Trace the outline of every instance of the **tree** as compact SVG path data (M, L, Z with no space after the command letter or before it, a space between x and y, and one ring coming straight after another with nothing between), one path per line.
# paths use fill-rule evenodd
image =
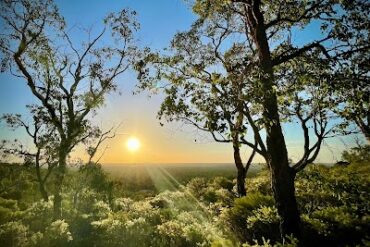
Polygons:
M11 142L7 140L4 140L4 145L0 148L4 154L14 156L17 158L23 158L25 165L34 165L35 171L40 193L42 197L45 201L48 201L49 195L46 187L46 183L57 163L57 150L55 150L56 140L53 134L55 129L42 123L38 115L34 111L33 126L26 123L19 114L6 114L2 117L11 129L23 128L31 139L34 145L34 151L29 147L25 147L18 139ZM46 170L41 169L46 166Z
M168 56L163 56L157 53L148 53L142 62L136 67L140 72L139 78L141 81L140 88L156 92L163 87L166 96L157 115L160 120L164 119L168 121L182 121L196 127L196 128L210 133L216 142L225 143L232 143L234 160L237 170L237 189L239 196L246 196L245 181L247 173L255 155L257 143L251 144L244 139L247 133L248 121L244 113L244 105L250 96L248 84L242 81L248 79L238 71L230 66L226 67L225 63L231 63L238 56L239 46L225 54L219 53L219 46L229 32L228 26L221 34L211 34L218 28L210 25L203 29L200 23L196 23L190 32L177 34L173 40L171 48L175 54ZM240 146L247 144L252 145L252 151L244 166L240 152ZM205 45L200 40L201 36L212 39L212 43ZM162 85L158 82L158 78L163 78L171 83ZM155 71L149 71L148 63L155 65ZM203 56L198 56L200 51ZM217 70L219 69L225 72L223 73Z
M347 128L353 123L357 126L357 128L364 136L369 143L370 141L370 87L369 68L364 68L368 62L363 61L366 64L361 64L351 63L351 65L343 69L341 73L337 73L337 83L333 86L335 89L337 98L337 111L346 121L343 126L345 133L350 133L357 132ZM362 54L361 59L369 60L370 56Z
M251 127L256 144L246 141L247 145L253 148L264 157L271 172L271 184L276 204L281 220L280 228L282 236L293 234L300 237L300 218L296 200L294 182L296 174L316 158L321 147L322 142L328 134L328 99L316 96L302 97L299 92L307 90L307 86L299 84L310 74L301 69L299 81L292 83L290 97L285 97L289 105L294 102L289 111L294 113L302 129L304 136L304 152L302 158L295 164L289 164L287 147L281 125L282 121L289 120L281 111L284 105L279 96L287 89L282 82L293 79L280 72L289 64L315 52L315 56L330 65L332 70L339 58L345 54L366 49L366 44L355 48L348 42L349 38L340 31L343 27L342 23L358 10L355 5L365 6L366 1L358 1L354 3L330 1L292 1L264 2L257 0L220 0L216 1L200 0L194 2L193 11L200 17L188 32L178 34L171 44L172 51L166 55L173 58L159 61L158 66L176 67L177 71L166 74L153 73L144 65L154 59L150 55L138 67L143 87L151 87L151 78L166 79L176 86L186 80L196 82L199 76L208 75L209 79L204 79L212 82L217 89L223 84L211 79L223 74L233 75L242 84L248 84L251 97L244 99L244 115ZM291 41L291 32L298 32L314 20L319 22L323 32L316 40L298 45ZM309 132L309 121L317 139L312 143ZM259 132L262 126L266 134L265 142ZM315 100L317 107L307 108ZM320 84L312 88L321 88L324 84ZM225 59L228 54L233 54L230 59ZM362 12L368 11L365 7ZM232 80L225 82L231 84ZM322 83L328 83L328 79ZM220 95L218 99L225 97Z
M348 127L354 124L366 138L369 143L370 139L370 78L369 78L370 40L369 34L370 30L369 24L370 4L368 1L356 1L353 3L350 1L343 1L343 7L348 13L346 17L342 20L341 25L336 26L334 31L340 41L345 44L343 51L336 56L337 64L335 71L335 77L333 81L332 87L335 92L337 103L336 111L345 119L344 127ZM355 131L347 128L345 132L350 133Z
M99 107L103 104L105 96L116 89L116 78L128 69L136 52L133 35L139 26L133 17L137 14L133 11L123 10L116 14L110 14L104 21L105 28L93 38L80 45L76 45L66 31L64 19L60 15L57 8L51 0L35 1L9 1L1 1L0 12L1 20L4 24L4 31L1 37L0 46L2 57L3 71L9 71L16 76L25 80L37 103L33 106L31 114L39 119L49 129L56 130L53 134L55 141L54 149L57 153L55 171L54 218L61 218L62 189L64 176L66 170L68 155L76 146L94 136L94 128L91 122L91 117ZM101 42L104 36L112 37L109 45ZM88 37L94 37L93 33L89 32Z
M25 166L30 166L34 168L37 182L38 182L40 194L45 201L49 201L49 193L46 185L50 178L54 169L58 163L58 142L54 135L55 129L53 126L41 121L42 116L33 111L32 112L34 115L31 124L26 123L19 114L4 114L2 118L11 129L23 128L27 134L32 140L34 146L25 146L18 140L11 141L7 140L3 140L3 144L0 148L4 156L12 156L9 158L22 158ZM88 157L87 165L97 165L105 150L100 155L94 162L93 160L98 152L101 145L107 140L115 137L114 129L112 128L103 132L97 127L93 127L89 132L88 137L82 142L86 146L86 150Z
M345 121L343 125L343 129L345 133L351 133L356 132L349 127L354 123L357 128L364 136L369 143L370 141L370 77L369 73L370 69L369 65L370 55L370 49L366 50L362 50L340 58L340 62L338 68L335 72L335 76L332 85L331 85L335 93L335 98L337 103L336 110L337 112ZM362 42L367 42L367 46L370 47L369 36L369 27L365 28L358 31L364 37L361 37ZM362 43L357 38L355 42L357 45Z

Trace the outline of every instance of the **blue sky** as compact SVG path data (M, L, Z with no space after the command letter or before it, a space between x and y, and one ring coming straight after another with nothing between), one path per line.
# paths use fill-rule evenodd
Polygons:
M136 76L133 72L129 72L119 78L118 86L122 95L114 94L108 96L104 106L94 120L103 127L107 128L114 124L122 123L121 131L128 135L118 136L108 144L110 148L107 151L102 161L107 163L146 162L154 163L169 162L233 162L231 145L215 143L207 134L199 132L180 123L176 124L170 124L160 127L156 116L162 97L161 95L154 96L149 99L145 93L138 95L131 95L136 83ZM108 1L94 0L57 0L56 2L69 27L75 26L92 27L96 30L100 30L102 19L110 12L118 11L127 7L138 12L138 18L141 28L137 36L140 46L148 46L155 49L161 49L166 47L176 32L188 29L196 17L191 13L191 9L188 3L182 0L112 0ZM0 114L7 113L26 113L25 105L33 102L33 98L26 86L25 82L4 72L0 77ZM342 149L354 142L352 137L330 139L323 148L318 160L322 162L332 162L339 159ZM291 158L298 159L302 148L301 135L299 126L291 125L285 125L284 129ZM317 23L310 25L302 34L292 36L297 44L304 42L319 36L319 29ZM127 152L123 146L128 136L136 136L142 141L142 149L135 154ZM22 131L13 132L5 128L2 123L0 133L1 139L18 137L30 144L30 140L25 139ZM84 38L77 32L72 30L73 40L78 42ZM256 162L262 162L259 158Z

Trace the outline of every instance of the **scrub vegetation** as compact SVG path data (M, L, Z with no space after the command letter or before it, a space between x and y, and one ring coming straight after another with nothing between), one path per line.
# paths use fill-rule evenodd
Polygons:
M0 245L5 246L281 246L279 228L279 216L272 195L269 172L263 167L246 180L246 196L238 197L234 170L229 167L230 176L225 177L218 175L218 166L209 166L198 178L192 174L196 168L157 166L145 168L121 168L124 178L97 164L84 165L77 169L68 169L63 187L62 219L53 219L53 199L51 195L47 202L40 195L33 167L16 164L1 164L0 223ZM298 176L295 183L298 206L301 213L303 237L301 241L306 242L308 246L365 246L369 245L370 219L370 180L368 175L370 171L370 164L369 160L343 165L326 166L314 163ZM294 238L288 238L283 246L298 246L298 241ZM46 185L50 189L53 185L53 179ZM150 173L157 178L151 179ZM126 174L127 169L132 170Z
M303 0L287 1L235 0L195 0L189 2L195 20L187 30L176 33L167 48L155 50L140 43L136 36L140 26L136 11L128 9L117 10L101 20L101 30L81 28L78 38L70 34L73 29L61 14L53 0L1 0L0 5L0 47L1 71L18 79L33 97L32 104L26 105L24 115L13 112L1 115L2 124L12 130L23 131L25 135L20 140L1 138L0 151L4 161L0 167L0 246L366 246L370 246L369 185L370 98L370 45L369 30L370 2L366 0ZM217 165L187 166L144 166L118 169L101 165L102 144L115 137L118 128L105 129L94 121L108 97L120 89L121 74L137 75L136 93L161 94L163 99L157 113L161 126L169 122L182 122L208 134L217 142L228 143L233 149L234 167ZM326 166L314 163L327 139L356 133L359 142L343 152L342 161L334 165ZM287 136L284 128L287 124L299 128L294 147L287 145ZM312 29L312 25L319 29L311 37L298 42L293 39ZM132 136L127 147L133 152L140 148L140 141ZM295 160L290 159L290 148L298 148L302 151ZM73 156L77 150L85 150L85 158ZM265 164L256 168L253 164L257 156Z

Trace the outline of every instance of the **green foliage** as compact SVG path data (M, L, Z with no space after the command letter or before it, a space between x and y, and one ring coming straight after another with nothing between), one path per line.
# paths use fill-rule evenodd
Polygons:
M283 243L278 243L280 242L273 244L269 241L271 240L267 240L264 238L263 237L261 243L259 243L256 239L253 244L246 243L241 246L244 247L297 247L299 242L296 238L291 237L287 237L286 241Z
M228 0L212 0L214 1L206 0L197 0L193 6L193 12L194 12L200 16L203 17L211 17L209 16L215 13L224 11L226 6L232 1Z
M18 247L28 246L30 238L29 233L29 228L21 223L20 222L10 221L0 226L0 244L3 246L14 246Z
M45 236L43 240L45 246L60 246L67 245L67 243L73 240L71 233L69 230L69 225L63 220L59 220L52 222L46 229L44 235Z
M37 188L36 185L31 182L36 176L31 172L33 167L24 166L17 164L0 164L0 196L7 199L20 200L22 201L27 200L28 194L23 191ZM34 200L34 198L31 199Z
M369 191L370 180L368 176L370 169L369 163L363 163L359 164L352 164L345 167L336 167L312 166L299 175L296 183L297 197L301 209L303 222L306 230L311 236L313 242L327 242L333 245L340 245L361 243L362 239L368 238L367 233L369 230L369 221L368 217L370 210L370 189Z
M342 159L351 163L359 163L370 162L370 145L363 145L365 146L360 146L352 148L348 151L344 151L342 154Z
M179 186L174 189L155 193L151 196L140 198L125 197L116 191L122 187L113 188L113 194L108 185L112 182L114 187L118 178L105 173L100 166L89 166L76 170L68 170L64 188L63 220L53 220L53 209L52 200L42 201L36 194L33 201L21 199L8 199L0 197L0 245L9 246L118 246L155 246L242 246L276 246L297 246L297 239L287 240L284 245L280 242L279 219L270 190L269 174L265 169L247 180L248 195L237 199L232 191L234 185L231 180L217 176L213 178L193 178L184 186ZM303 242L307 241L311 244L331 246L353 246L365 244L369 237L370 213L370 180L368 176L370 167L368 163L356 163L346 166L327 167L313 164L299 174L296 183L296 194L302 216ZM28 194L34 188L30 187L22 187L21 195ZM25 175L18 172L19 177Z
M19 210L18 206L18 202L15 200L9 199L5 199L1 197L0 198L0 224L2 224L11 221L11 220L13 217L13 212L15 212Z
M264 236L268 236L275 239L279 237L279 231L278 224L279 220L276 209L274 206L274 201L270 195L265 195L257 192L255 193L249 193L244 197L235 199L234 203L232 208L224 210L221 215L228 225L234 231L241 242L250 241L250 242L256 239L260 240Z
M246 182L247 193L254 193L258 192L264 194L270 194L271 192L271 187L269 171L266 169L264 170L262 170L259 174L259 176L251 176L253 177L247 179Z

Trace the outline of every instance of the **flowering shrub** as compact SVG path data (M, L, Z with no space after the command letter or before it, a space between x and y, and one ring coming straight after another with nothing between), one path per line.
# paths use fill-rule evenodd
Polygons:
M30 207L24 211L19 212L19 218L35 232L43 232L47 226L48 227L51 223L53 218L52 214L52 210L53 206L52 199L47 202L40 200L30 205Z
M255 242L251 244L247 243L243 244L242 247L297 247L299 242L298 241L297 239L290 237L289 236L283 244L278 242L279 243L272 244L270 240L263 238L262 239L260 242L256 240L253 241Z
M26 246L30 245L29 240L29 228L20 222L16 221L11 221L0 226L0 245L2 246L6 246L10 244L13 246Z
M43 241L44 241L46 246L48 245L51 246L59 246L63 245L68 242L72 241L73 239L71 232L69 230L69 224L67 223L63 220L57 220L53 222L46 228Z
M55 246L101 246L116 247L124 245L129 247L144 246L208 246L212 247L251 246L297 246L297 240L291 238L282 245L280 241L279 226L279 218L271 195L269 173L263 170L255 176L246 180L247 196L238 199L233 192L233 184L231 180L219 177L214 179L194 178L187 184L144 198L140 196L134 198L124 197L123 193L110 197L85 183L74 184L78 179L79 173L71 174L77 179L67 179L63 195L63 205L62 210L64 219L53 221L53 208L52 197L46 202L38 199L33 201L0 197L0 246L44 247ZM296 194L302 218L302 227L304 238L308 239L310 244L318 246L365 245L369 242L370 222L370 181L369 176L370 168L368 164L352 164L344 167L328 167L313 165L298 174L296 182ZM99 181L104 184L103 177L98 175ZM94 172L100 171L93 168Z

